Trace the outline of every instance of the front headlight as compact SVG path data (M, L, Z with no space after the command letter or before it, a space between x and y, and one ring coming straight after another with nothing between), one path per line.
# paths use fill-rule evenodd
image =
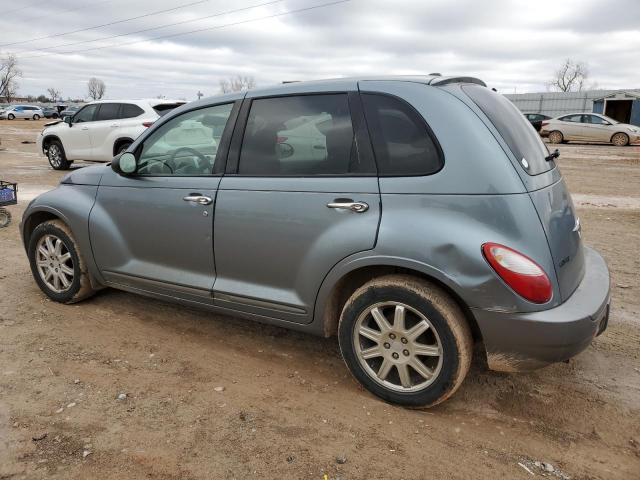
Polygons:
M636 133L640 132L640 130L638 128L628 127L628 130L631 132Z

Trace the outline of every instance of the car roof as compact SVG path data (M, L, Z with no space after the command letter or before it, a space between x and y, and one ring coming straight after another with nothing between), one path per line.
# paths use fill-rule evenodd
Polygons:
M89 102L87 104L113 103L130 103L135 104L142 103L147 104L153 106L166 104L170 104L181 103L179 104L187 103L186 100L162 99L155 99L102 99Z

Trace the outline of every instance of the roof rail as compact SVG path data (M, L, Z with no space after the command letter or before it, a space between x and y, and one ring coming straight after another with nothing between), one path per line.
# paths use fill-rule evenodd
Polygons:
M458 77L436 77L430 80L428 84L436 86L440 86L453 83L472 83L487 87L486 83L479 79L474 77L464 76Z

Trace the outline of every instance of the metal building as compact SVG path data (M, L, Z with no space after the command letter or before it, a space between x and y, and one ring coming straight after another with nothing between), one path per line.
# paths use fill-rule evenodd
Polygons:
M640 89L632 89L628 90L593 90L578 92L551 92L516 94L506 94L505 96L510 100L524 113L541 113L552 117L556 117L564 114L578 112L589 112L602 113L624 123L629 123L640 126Z

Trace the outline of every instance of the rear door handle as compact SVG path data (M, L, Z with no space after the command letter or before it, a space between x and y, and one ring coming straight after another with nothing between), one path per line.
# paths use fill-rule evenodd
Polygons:
M355 202L350 199L335 199L334 201L327 204L327 208L347 210L351 211L355 213L362 213L366 212L369 208L368 204L364 202Z
M183 200L188 202L192 202L196 203L200 205L208 205L212 203L213 199L210 197L202 195L195 193L194 193L187 196L183 197Z
M88 130L88 127L83 127L82 130Z

